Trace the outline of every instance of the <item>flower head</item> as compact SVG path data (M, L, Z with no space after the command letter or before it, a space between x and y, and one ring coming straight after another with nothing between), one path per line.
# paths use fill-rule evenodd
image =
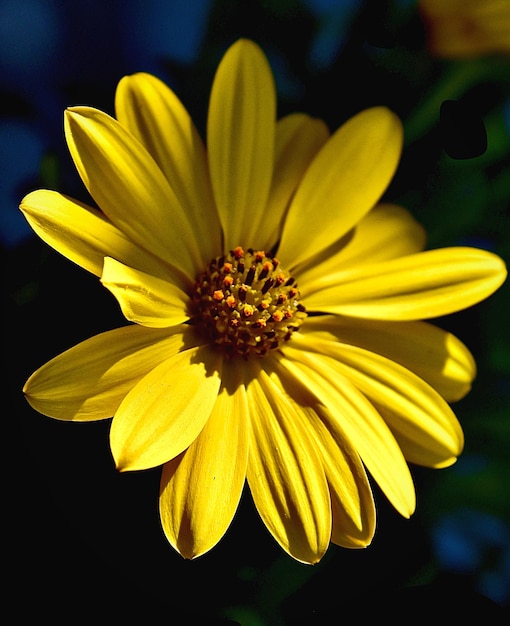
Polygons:
M279 544L296 560L318 562L331 542L353 548L369 545L374 533L375 513L369 474L401 515L410 516L415 506L415 493L408 462L439 468L453 463L463 447L462 429L447 402L459 399L468 392L476 368L468 350L456 337L422 320L471 306L494 292L505 278L504 264L495 254L467 247L424 251L424 231L402 207L378 203L396 170L401 153L402 129L398 118L384 107L369 108L349 120L331 136L323 122L298 113L276 121L275 88L267 60L254 42L239 40L226 51L213 82L208 118L206 147L176 95L155 77L141 73L121 79L116 92L116 119L90 107L74 107L65 112L65 136L78 171L99 210L52 191L34 191L20 205L32 227L51 246L98 277L116 298L129 325L90 338L49 361L31 376L23 389L33 408L56 419L84 421L113 417L109 440L119 470L137 470L163 465L159 509L167 540L185 557L193 558L211 549L225 533L233 517L246 481L262 520Z

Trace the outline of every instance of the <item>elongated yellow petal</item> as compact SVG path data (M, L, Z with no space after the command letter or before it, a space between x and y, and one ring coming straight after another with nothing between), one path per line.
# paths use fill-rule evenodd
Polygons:
M376 107L366 110L353 117L337 130L317 155L306 172L290 206L277 256L290 271L339 239L358 223L379 200L394 174L399 160L402 146L402 129L400 121L394 114L384 107Z
M202 267L204 261L198 248L196 239L184 211L165 177L154 160L136 138L114 119L98 110L87 107L76 107L65 111L65 133L69 149L79 173L90 194L110 220L131 239L144 248L193 278Z
M426 319L443 315L467 308L490 296L506 279L506 268L501 258L489 252L473 248L453 247L428 251L408 256L333 274L327 277L327 288L324 279L320 279L322 286L318 285L316 292L311 280L306 287L314 293L305 293L307 310L374 319L405 320Z
M186 451L164 465L161 480L160 503L160 516L167 539L182 556L192 559L203 554L216 545L228 528L236 511L245 481L248 456L248 411L245 388L240 379L241 371L231 362L225 362L222 373L222 386L209 418L199 435Z
M304 267L298 268L295 274L299 276L299 282L302 294L306 295L309 283L313 289L317 289L323 280L328 283L330 275L369 263L375 263L416 253L424 249L426 234L422 226L404 208L391 204L379 204L365 216L345 238L320 252L306 263Z
M305 171L319 150L329 138L329 132L322 120L312 118L303 114L291 114L279 120L276 127L274 172L268 204L266 211L265 226L262 234L267 238L260 242L264 250L271 250L280 237L284 217L292 199Z
M118 301L125 317L130 321L153 328L163 328L173 326L185 322L189 317L187 310L189 298L185 292L171 282L129 267L111 258L106 257L101 281L103 285L111 291Z
M54 191L46 190L37 190L24 197L20 207L30 225L42 240L66 257L97 276L101 276L104 256L112 256L121 262L153 274L163 273L167 268L152 255L132 241L100 212L92 207Z
M114 416L110 433L110 444L117 468L121 471L145 469L158 466L177 456L193 442L201 431L212 411L220 387L221 356L206 345L181 352L167 359L141 379L125 398Z
M321 461L317 451L310 443L310 434L307 428L306 416L297 404L292 404L262 368L259 373L251 376L247 389L251 428L250 449L247 476L250 489L259 514L272 535L285 551L299 561L313 563L319 561L329 545L331 530L330 496ZM253 371L259 366L250 364Z
M324 415L322 408L308 391L305 385L299 386L299 382L280 366L276 370L284 385L279 385L283 393L288 393L287 400L293 404L299 404L297 411L306 414L311 445L318 448L330 490L333 524L331 541L344 547L353 548L364 547L370 543L373 537L376 517L372 493L365 470L357 452L353 448L347 438L341 436L338 429L335 433L336 439L325 425L327 419ZM273 376L273 380L276 384L278 380Z
M464 442L462 430L455 415L449 406L437 392L416 375L391 360L364 349L336 342L325 341L309 333L303 341L299 336L295 342L302 347L317 351L335 359L337 370L345 375L377 408L380 407L392 418L388 424L399 442L401 434L406 440L415 441L423 451L420 463L434 466L450 464L461 454Z
M438 432L437 428L432 431L427 430L428 425L401 419L400 414L396 414L389 410L374 403L394 434L407 460L414 464L436 469L440 469L451 466L457 461L458 455L451 453L441 440L437 438ZM462 451L462 446L456 449ZM460 443L464 442L461 436Z
M190 116L174 92L156 77L144 72L122 78L117 88L115 100L116 117L145 147L152 156L164 174L193 226L205 263L219 254L222 248L221 239L221 229L213 198L209 178L205 148Z
M306 336L310 331L314 337L355 345L381 355L396 362L415 373L429 384L449 402L459 400L467 394L476 375L476 364L468 348L452 334L425 322L390 322L333 316L309 317L300 331Z
M371 489L364 469L359 457L346 438L339 444L325 426L326 416L321 419L313 413L315 434L319 438L322 460L330 490L332 509L332 532L331 541L336 544L348 548L363 548L371 543L375 530L376 513Z
M345 374L345 369L333 359L326 355L316 354L292 347L288 343L284 351L286 358L281 360L283 365L316 396L318 402L325 407L326 426L335 436L341 439L346 437L357 451L368 470L392 504L404 517L408 517L413 513L415 506L415 495L413 482L405 459L391 431L374 407Z
M266 58L258 46L250 41L241 39L229 48L219 64L212 88L207 123L207 143L212 184L215 198L224 232L224 246L227 251L238 245L261 247L261 242L266 238L260 235L260 228L265 222L265 210L272 177L276 110L276 97L272 74Z
M150 371L166 359L185 347L199 341L189 327L183 326L161 330L148 329L138 326L127 326L97 335L80 343L52 359L31 375L23 389L28 401L33 408L41 413L60 420L91 421L112 417L127 393Z
M364 469L358 457L353 463L354 457L349 457L347 461L348 465L343 469L338 453L334 455L325 456L324 466L329 480L332 504L332 532L331 539L332 543L346 548L355 549L367 547L373 540L376 522L376 512L372 492ZM354 496L359 498L359 519L355 518L352 512L347 505ZM356 477L354 489L348 481L348 474L349 470Z

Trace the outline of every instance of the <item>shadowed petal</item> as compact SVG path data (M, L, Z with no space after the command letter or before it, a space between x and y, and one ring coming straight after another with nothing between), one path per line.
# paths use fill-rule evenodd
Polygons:
M199 435L186 451L164 465L161 479L160 508L161 520L167 539L182 556L192 559L203 554L216 545L228 528L236 511L245 481L248 455L248 410L244 385L240 381L241 370L228 361L223 364L221 389L208 420Z
M158 466L177 456L193 442L201 431L210 415L217 396L220 384L221 356L206 345L181 352L169 358L152 370L128 393L115 414L110 433L110 444L117 468L121 471L145 469Z
M312 394L291 375L279 366L275 369L283 384L282 393L288 392L287 398L290 403L299 405L297 411L305 413L310 437L310 444L318 449L330 490L333 524L331 541L344 547L359 548L367 546L372 540L375 528L375 508L371 488L364 468L358 454L353 448L348 439L342 435L338 429L333 434L325 427L328 419Z
M307 168L320 148L324 145L329 136L329 131L322 120L312 118L303 114L291 114L279 120L276 127L274 173L266 213L265 226L263 232L265 239L261 241L261 247L265 250L270 251L280 238L284 217L294 194Z
M195 230L195 235L199 241L204 264L216 256L221 248L221 229L214 203L209 178L205 148L189 114L172 90L156 77L144 72L122 78L117 88L115 100L116 117L145 147L152 156L166 177Z
M339 448L333 449L334 454L324 454L324 466L328 476L332 505L332 532L331 541L336 544L345 548L356 549L367 547L372 541L375 533L376 513L372 492L365 470L358 456L346 452L350 447L344 444L342 448L343 457L338 454ZM350 474L355 478L354 482L349 480ZM351 506L356 503L357 507L354 512Z
M179 351L200 341L188 327L182 326L161 330L149 329L134 325L120 328L97 335L78 344L49 361L30 376L24 387L24 392L30 405L41 413L60 420L91 421L112 417L125 396L148 372Z
M318 316L308 318L300 333L306 336L310 332L314 337L358 346L381 355L398 363L416 374L430 385L449 402L459 400L467 394L476 375L476 365L472 355L465 345L452 334L425 322L391 322L334 316Z
M265 210L272 177L276 112L276 96L271 70L265 56L258 46L251 41L240 39L229 48L219 64L212 87L207 124L207 142L211 177L214 195L224 232L224 249L228 250L240 245L259 247L266 237L258 233L265 220Z
M306 172L289 208L278 250L279 260L291 271L299 265L339 239L361 220L378 201L393 177L399 160L402 146L402 129L400 121L394 114L384 107L374 107L357 114L337 130L319 152Z
M289 343L284 350L285 358L281 362L290 372L316 396L318 402L325 407L325 415L328 419L326 426L333 433L339 432L339 438L347 437L353 448L357 451L368 470L393 505L404 517L408 517L413 513L415 506L415 492L410 472L402 452L389 428L374 407L346 375L340 364L328 356L306 352L302 349L291 348ZM292 345L298 343L293 340Z
M320 458L314 446L310 446L310 434L307 428L306 415L297 404L290 403L262 368L258 374L251 376L247 391L250 414L251 435L247 477L251 493L258 511L268 529L282 548L297 560L308 563L317 563L325 552L330 541L331 529L330 497L326 479ZM248 366L254 369L261 366L248 362Z
M306 305L308 310L367 318L393 320L413 320L437 317L467 308L485 299L498 289L506 278L506 268L501 258L487 251L473 248L453 247L427 251L377 264L365 265L357 269L340 271L318 281L317 290L311 282L307 284Z
M296 271L298 275L302 294L306 294L309 283L315 291L324 281L327 285L330 275L369 263L375 263L416 253L425 247L426 234L422 226L404 208L390 204L379 204L364 217L347 236L316 255Z
M314 350L335 359L335 369L349 379L371 402L377 408L381 407L391 419L388 423L398 442L400 434L407 440L415 441L424 451L421 456L421 463L434 466L445 466L453 463L462 451L464 440L462 430L455 415L444 399L419 377L391 360L364 349L335 342L324 341L310 333L304 339L296 337L296 344L305 349Z
M168 327L185 322L189 317L187 310L189 298L186 293L169 281L154 276L129 267L111 258L105 258L103 273L101 279L102 284L111 291L118 301L125 317L130 321L154 328L161 328Z
M407 460L413 464L437 469L441 469L453 465L462 451L464 441L462 434L457 438L457 454L453 454L444 443L444 438L437 428L428 430L429 424L422 424L416 420L410 420L402 419L401 413L395 413L373 402L394 434Z
M359 456L345 437L341 440L339 431L335 432L334 438L326 426L327 418L324 413L321 419L317 414L312 413L313 430L320 449L323 464L330 490L332 513L332 534L331 541L336 544L348 548L363 548L371 543L375 530L376 513L372 493L366 473Z

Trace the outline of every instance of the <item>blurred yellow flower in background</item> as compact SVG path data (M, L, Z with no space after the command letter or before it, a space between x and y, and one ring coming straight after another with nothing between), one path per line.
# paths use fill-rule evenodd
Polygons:
M439 57L452 58L463 58L474 57L491 54L510 54L510 2L506 0L419 0L419 10L425 25L428 46L431 53Z
M367 471L399 513L410 517L415 507L415 492L408 462L438 468L452 464L463 449L463 432L449 404L468 393L476 368L469 350L453 335L424 321L468 307L490 296L506 278L504 263L495 254L465 246L426 251L424 229L402 207L379 202L396 171L403 147L400 120L385 107L367 108L330 135L324 123L298 112L276 121L276 93L270 68L262 51L251 41L239 40L229 48L219 65L212 88L205 146L182 103L159 79L144 73L122 78L116 93L116 119L88 106L65 111L65 137L80 176L99 210L48 189L31 192L20 206L35 232L56 250L98 277L117 299L129 325L90 338L49 361L31 376L23 389L30 404L41 413L62 420L89 421L113 417L109 442L119 470L141 470L162 465L160 515L168 541L187 559L206 553L221 539L231 523L246 481L259 514L276 541L295 559L312 564L322 558L330 542L352 548L369 545L375 530L375 508Z

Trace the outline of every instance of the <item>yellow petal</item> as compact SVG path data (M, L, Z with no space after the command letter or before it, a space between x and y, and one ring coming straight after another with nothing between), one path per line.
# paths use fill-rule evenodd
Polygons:
M327 288L324 279L320 279L322 285L315 290L311 281L307 286L313 293L307 292L305 304L308 310L367 318L393 320L412 320L436 317L464 309L485 299L500 287L506 277L505 263L495 254L475 248L452 247L428 251L376 264L365 265L358 269L340 271L327 277Z
M127 393L150 371L170 356L198 341L193 332L185 326L161 330L148 329L138 326L127 326L100 334L84 341L55 357L33 373L24 386L24 392L30 405L40 413L61 420L90 421L112 417Z
M114 416L110 433L110 444L117 467L120 471L146 469L165 463L185 450L196 438L204 426L212 411L220 385L221 355L204 345L181 352L167 359L141 379L125 398Z
M265 250L271 250L279 239L285 214L290 204L293 195L300 182L305 171L318 151L322 147L329 137L329 131L322 120L311 118L305 114L296 113L287 116L279 120L276 127L274 171L269 200L266 212L267 217L266 221L267 225L263 232L266 239L261 241L261 247Z
M309 282L316 290L321 284L322 280L329 284L329 276L338 272L357 267L369 263L375 263L416 253L424 249L426 234L422 226L404 208L390 204L379 204L365 216L345 238L334 244L296 270L294 275L298 275L301 294L306 298Z
M375 530L376 513L372 493L365 470L356 451L352 447L345 437L341 442L335 439L325 426L326 416L322 420L315 416L314 425L316 436L320 438L320 446L323 465L325 470L330 490L332 510L332 532L331 541L336 544L348 548L359 548L366 547L372 541Z
M440 469L451 466L457 461L458 454L451 454L447 447L443 445L443 441L436 439L437 432L432 432L427 430L427 425L416 422L410 423L409 420L402 420L400 416L374 403L394 434L403 452L405 457L409 462L419 465L436 469ZM456 449L462 452L462 446ZM464 442L461 437L460 442Z
M356 387L345 374L345 368L328 356L306 352L302 349L290 347L298 344L294 340L285 346L283 364L290 372L316 396L317 400L325 409L325 415L328 419L326 425L336 438L347 438L358 453L370 473L392 504L403 516L408 517L413 513L415 506L415 495L413 482L405 459L392 433L382 418L368 400Z
M283 230L278 256L284 266L291 270L307 259L312 257L339 239L361 220L378 201L394 175L400 156L402 145L402 129L400 121L394 114L384 107L376 107L366 110L353 117L337 130L317 155L306 172L290 206Z
M130 321L153 328L163 328L173 326L185 322L189 317L187 310L189 298L185 292L171 282L129 267L111 258L105 258L103 273L101 280L102 284L111 291L118 301L125 317Z
M462 430L454 413L442 397L420 378L400 365L384 357L364 349L336 342L325 341L309 332L304 341L298 336L296 343L335 359L337 370L348 378L371 402L377 408L383 408L385 417L390 417L388 423L398 442L402 440L416 442L416 448L422 450L420 458L413 457L407 460L433 466L451 464L461 454L464 442Z
M166 268L155 257L133 242L99 211L85 204L54 191L46 190L37 190L24 197L20 207L30 225L39 237L63 255L93 274L100 276L102 272L104 256L111 256L124 263L144 271L156 274L160 273Z
M329 544L331 532L330 500L328 487L319 455L310 440L305 413L297 405L290 402L264 370L254 371L259 366L250 364L252 374L247 389L251 428L250 449L247 476L249 485L257 510L268 529L279 544L296 560L307 563L315 563L321 559Z
M231 361L224 363L222 374L222 386L208 421L196 439L186 451L164 465L161 479L160 514L164 531L169 542L183 557L192 559L203 554L216 545L228 528L236 511L245 481L248 455L248 412L245 387L240 380L240 369Z
M133 241L192 278L203 269L204 260L198 248L194 232L170 185L153 159L138 140L115 120L101 111L87 107L76 107L65 111L65 130L67 143L78 171L91 196L111 221Z
M363 548L370 543L374 535L376 514L370 485L364 468L357 452L352 447L348 439L340 435L338 430L334 433L336 437L324 426L327 419L313 397L304 385L300 388L299 383L282 368L278 367L277 372L283 383L282 394L287 389L289 402L299 405L298 412L305 412L308 425L308 431L311 438L310 444L318 449L325 472L330 491L333 524L331 541L346 548Z
M310 331L314 336L357 346L376 353L398 363L416 374L430 385L448 401L452 402L460 399L468 393L476 373L476 365L472 355L465 345L452 334L425 322L390 322L333 316L317 316L308 318L301 331L306 336Z
M163 172L194 227L196 236L200 243L205 262L218 255L222 248L220 222L214 205L208 172L205 148L190 116L174 92L156 77L144 72L122 78L117 88L115 100L116 117L145 147Z
M260 225L265 223L265 210L272 177L276 110L276 96L271 70L265 56L258 46L251 41L240 39L228 49L218 67L212 88L207 125L207 142L212 185L224 232L224 246L227 251L238 245L261 247Z

